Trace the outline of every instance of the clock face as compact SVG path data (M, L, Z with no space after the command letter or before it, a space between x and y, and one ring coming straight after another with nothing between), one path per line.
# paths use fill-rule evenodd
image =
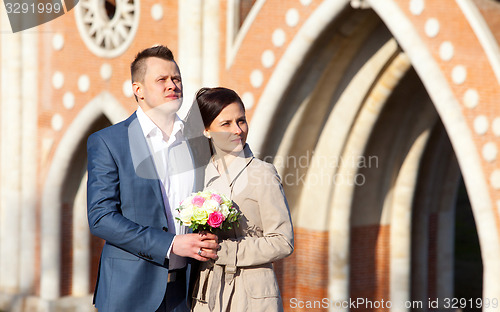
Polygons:
M112 58L124 53L131 43L137 31L139 20L140 0L80 0L75 9L75 17L80 34L87 47L96 55L102 57Z

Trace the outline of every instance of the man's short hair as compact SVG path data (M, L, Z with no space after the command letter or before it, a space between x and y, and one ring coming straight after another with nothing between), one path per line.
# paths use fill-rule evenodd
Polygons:
M136 56L134 60L131 64L131 76L132 82L144 82L144 79L146 71L146 67L145 63L148 57L156 57L167 61L171 61L175 62L172 51L168 47L161 45L157 45L152 47L151 47L139 52Z

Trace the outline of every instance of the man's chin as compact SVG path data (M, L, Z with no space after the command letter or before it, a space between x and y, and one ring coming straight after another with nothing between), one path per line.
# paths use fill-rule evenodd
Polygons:
M162 104L155 107L154 110L159 112L160 113L171 113L169 114L175 113L179 110L182 104L183 100L182 96L181 98L173 98L172 100L168 100L166 101Z
M178 110L181 106L183 101L183 98L181 97L179 98L172 98L168 100L166 100L164 104L160 105L162 106L166 105L174 107L175 106Z

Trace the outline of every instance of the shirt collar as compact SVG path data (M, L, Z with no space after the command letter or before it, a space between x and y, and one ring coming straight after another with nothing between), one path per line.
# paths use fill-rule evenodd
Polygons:
M138 106L136 113L138 120L142 130L145 137L147 137L151 135L153 131L161 131L157 125L150 119L140 106ZM175 138L180 131L181 135L184 128L184 123L176 113L174 124L172 129L171 138L173 135Z

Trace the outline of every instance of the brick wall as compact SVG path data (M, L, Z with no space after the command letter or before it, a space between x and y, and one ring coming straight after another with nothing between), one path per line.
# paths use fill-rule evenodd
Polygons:
M389 294L390 256L390 226L372 225L355 227L351 231L351 238L350 251L351 255L350 262L350 298L355 301L358 298L364 298L368 301L379 302L390 300ZM361 306L355 311L385 311L382 308L376 309L367 304Z
M328 233L324 231L314 231L307 229L295 228L295 244L294 253L289 257L275 263L276 272L280 287L285 311L322 311L325 309L309 309L291 308L291 298L301 301L320 301L324 298L328 297L327 293L328 271Z

